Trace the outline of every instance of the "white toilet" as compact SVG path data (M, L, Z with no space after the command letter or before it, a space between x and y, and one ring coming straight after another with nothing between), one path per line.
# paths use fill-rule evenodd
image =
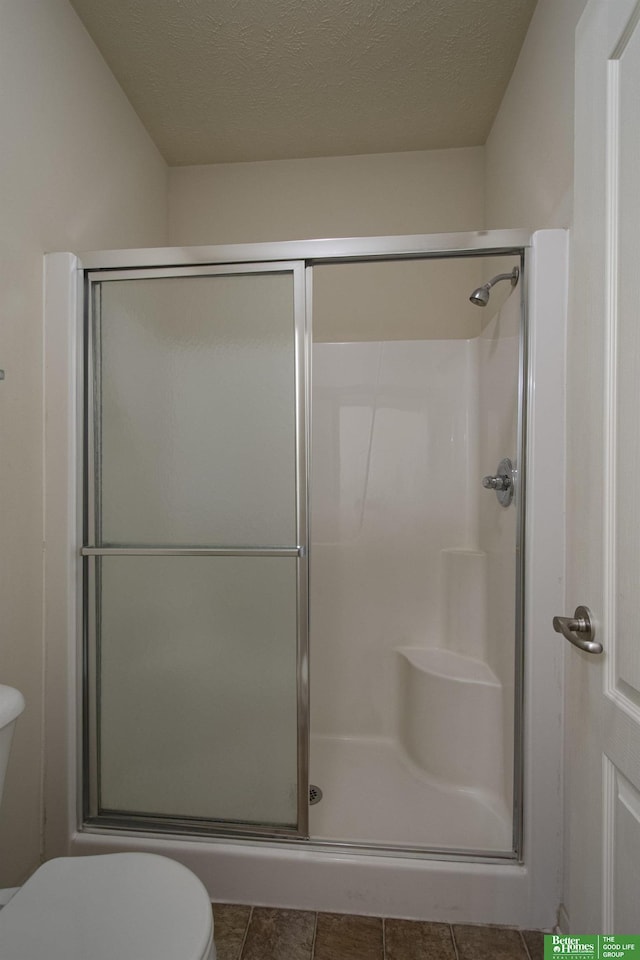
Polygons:
M7 902L0 910L0 960L163 960L215 960L212 911L209 896L200 881L182 865L168 858L141 853L123 853L87 857L54 859L41 866L26 883L15 891L0 891L0 903ZM0 684L0 802L14 724L24 707L24 699L17 690Z

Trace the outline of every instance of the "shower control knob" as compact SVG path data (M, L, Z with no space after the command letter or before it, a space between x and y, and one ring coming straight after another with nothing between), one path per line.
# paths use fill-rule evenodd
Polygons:
M485 476L482 480L482 484L485 489L495 490L498 499L501 505L507 507L512 502L514 491L514 471L512 463L508 458L504 458L499 464L495 475Z
M511 485L510 479L506 476L485 476L482 481L483 486L487 489L503 490L508 489Z

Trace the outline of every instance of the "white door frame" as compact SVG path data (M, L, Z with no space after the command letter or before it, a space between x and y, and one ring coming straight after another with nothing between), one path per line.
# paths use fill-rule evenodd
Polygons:
M638 644L640 633L628 609L638 602L639 564L632 549L619 556L618 544L628 542L626 532L640 529L638 510L628 502L618 525L619 455L636 446L638 360L628 334L621 354L616 343L623 324L628 331L637 325L638 279L638 218L637 186L640 133L637 104L640 98L640 3L636 0L590 0L576 30L576 89L575 188L568 360L568 440L567 613L580 603L592 608L604 653L596 657L569 647L565 650L567 685L566 744L567 760L565 886L562 928L574 934L636 935L640 884L640 693ZM637 489L637 478L627 466L623 480L628 489ZM620 431L631 412L630 442L625 444ZM635 189L619 186L630 169ZM620 370L635 383L622 392ZM626 123L620 104L627 103Z

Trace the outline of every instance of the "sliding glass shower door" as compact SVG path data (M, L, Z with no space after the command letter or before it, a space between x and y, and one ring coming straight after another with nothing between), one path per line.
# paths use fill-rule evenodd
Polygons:
M297 263L98 272L89 275L87 346L85 574L88 733L85 748L90 773L85 788L85 807L89 820L146 820L173 828L182 821L240 832L301 835L307 834L307 637L304 266Z

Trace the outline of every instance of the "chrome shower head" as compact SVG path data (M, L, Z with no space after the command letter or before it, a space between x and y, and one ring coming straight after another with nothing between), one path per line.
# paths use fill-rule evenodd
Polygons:
M486 306L489 300L490 294L490 289L488 283L474 290L469 299L473 303L480 306Z
M486 306L489 301L491 288L501 280L510 279L512 288L516 286L519 278L519 267L514 267L511 273L504 273L496 276L480 287L473 291L469 299L473 303L480 306Z

